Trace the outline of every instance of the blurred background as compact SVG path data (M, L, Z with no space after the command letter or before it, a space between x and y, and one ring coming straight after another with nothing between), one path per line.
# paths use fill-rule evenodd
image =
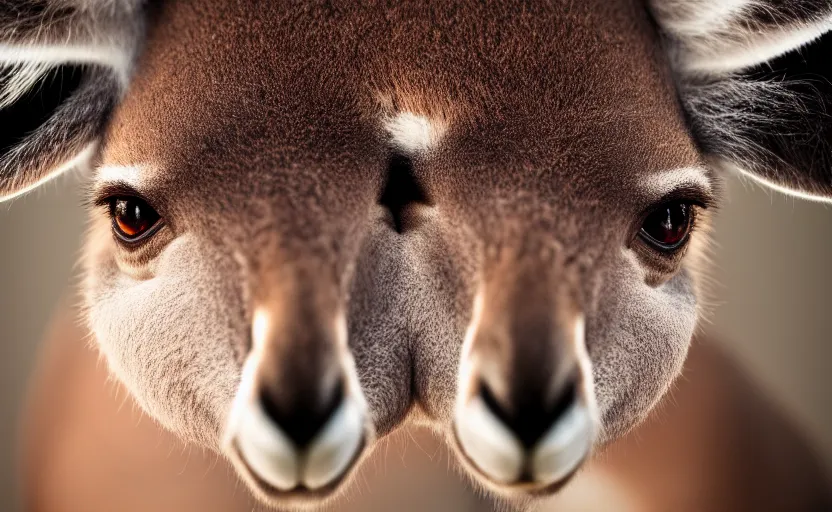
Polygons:
M832 207L788 198L732 178L728 182L728 200L718 215L714 269L719 303L708 329L737 359L767 396L789 414L795 424L804 431L827 466L832 471L832 263ZM0 204L0 415L0 510L15 510L16 475L14 465L19 412L24 402L28 377L35 362L40 340L56 305L77 283L77 262L84 223L81 188L78 176L64 178L10 204Z

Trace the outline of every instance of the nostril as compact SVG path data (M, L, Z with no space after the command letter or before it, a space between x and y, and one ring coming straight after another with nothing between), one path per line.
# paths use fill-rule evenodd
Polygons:
M344 383L339 379L331 390L316 398L309 398L308 394L304 399L283 403L278 398L278 394L270 392L269 387L262 387L259 392L259 399L262 407L267 416L276 424L297 447L306 447L323 428L344 399Z
M558 395L555 401L547 404L543 401L529 397L524 397L509 404L499 400L485 382L480 383L479 392L483 401L493 414L503 422L515 435L525 448L531 449L569 409L577 400L577 387L574 381L569 381Z

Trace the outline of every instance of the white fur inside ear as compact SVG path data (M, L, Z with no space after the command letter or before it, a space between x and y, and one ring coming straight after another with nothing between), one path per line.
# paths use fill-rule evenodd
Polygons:
M670 52L676 68L682 72L698 74L724 74L741 71L770 60L810 42L832 29L832 6L825 14L801 17L800 11L786 2L783 7L774 7L760 0L651 0L650 4L656 20L664 32L670 35ZM761 24L754 19L762 10L778 23Z
M733 55L722 59L723 65L728 69L741 69L765 62L800 47L810 43L832 29L832 11L828 16L810 23L796 25L791 27L782 25L772 32L763 33L751 38L745 51L738 51Z
M768 61L811 42L821 36L832 28L832 15L828 18L815 23L788 27L779 27L771 32L749 33L743 35L743 40L735 42L730 40L718 41L706 51L699 53L691 54L683 63L685 71L694 72L726 73L740 71Z
M0 107L7 105L24 93L41 77L50 69L65 64L92 64L104 66L114 70L123 87L127 85L131 60L131 52L116 46L70 45L63 46L55 45L13 45L0 43L0 65L5 65L11 68L5 73L13 78L0 91Z
M759 3L759 0L651 0L650 4L657 20L664 30L679 37L697 37L706 35L713 32L727 29L730 21L741 15L745 10Z
M23 62L11 66L4 70L0 75L0 85L0 109L8 107L34 87L38 81L50 70L51 65L47 63L31 62Z
M390 137L390 141L393 146L407 154L412 155L425 152L435 147L445 132L444 122L428 119L427 117L407 112L403 112L390 119L385 123L385 127Z

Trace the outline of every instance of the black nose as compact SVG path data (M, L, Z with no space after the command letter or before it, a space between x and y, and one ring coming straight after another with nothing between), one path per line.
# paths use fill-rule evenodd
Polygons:
M570 379L562 387L554 400L543 400L543 393L530 392L522 393L512 393L504 398L498 398L484 380L480 382L479 392L482 399L491 412L510 429L526 449L531 449L552 427L575 402L577 398L577 387L575 379Z
M319 431L320 432L344 400L344 390L343 379L335 379L333 384L324 389L310 389L309 392L290 394L276 392L275 386L260 386L259 398L264 411L298 448L306 447Z

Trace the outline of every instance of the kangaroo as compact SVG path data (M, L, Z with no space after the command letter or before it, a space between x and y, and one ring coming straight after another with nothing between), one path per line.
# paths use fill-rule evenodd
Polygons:
M710 215L720 199L719 174L736 170L774 188L818 200L832 195L832 126L826 113L832 94L829 84L798 80L808 64L780 58L832 29L832 5L827 1L596 1L399 3L76 0L41 0L0 5L0 61L3 67L0 199L14 198L72 168L91 168L89 232L84 256L85 318L108 367L149 415L181 438L222 453L261 501L274 506L320 505L338 495L377 441L406 422L427 424L442 433L471 478L495 495L522 502L556 493L594 452L625 434L648 415L679 374L704 305L703 275ZM759 77L767 62L779 75ZM811 72L829 75L825 60Z

